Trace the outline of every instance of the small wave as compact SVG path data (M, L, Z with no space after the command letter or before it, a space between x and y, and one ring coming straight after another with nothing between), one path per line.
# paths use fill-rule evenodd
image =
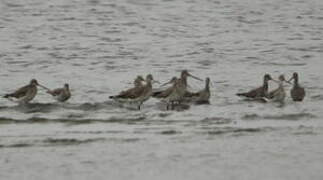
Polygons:
M25 46L21 46L18 48L23 49L30 49L34 47L31 45L23 45Z
M112 141L122 143L130 143L137 142L143 139L140 138L109 138L105 140L110 141Z
M23 105L7 106L2 106L1 105L0 110L13 110L25 113L29 113L44 112L44 113L49 112L52 110L60 107L61 106L57 104L45 103L30 103L28 104Z
M295 114L288 114L280 115L274 116L276 115L268 116L264 116L265 119L269 119L282 120L295 120L308 119L315 118L316 116L310 113L297 113Z
M320 94L318 95L311 96L311 99L316 100L323 100L323 95Z
M69 134L119 134L124 133L124 131L118 130L110 130L106 131L67 131L64 133Z
M206 124L228 124L232 122L232 119L226 118L216 117L212 117L210 118L206 118L202 120L201 119L201 123Z
M265 132L272 129L272 128L267 127L259 128L244 128L226 127L216 127L218 128L214 128L205 132L209 135L219 135L230 134L236 136L244 135L252 133L256 133Z
M23 5L19 4L10 3L6 3L6 6L10 8L10 7L14 8L23 7Z
M49 138L42 141L42 143L44 143L48 145L77 145L81 144L94 142L98 141L102 141L106 139L104 138L99 138L87 139L81 140L72 138L68 139L70 138L64 138L60 139L56 138Z
M0 148L22 148L36 146L41 146L45 147L50 146L58 146L77 145L89 143L107 140L104 138L98 138L84 139L66 138L46 138L48 139L41 140L37 140L30 142L25 142L10 144L4 145L6 144L0 144Z
M243 116L242 117L243 120L259 120L263 119L274 120L296 120L309 119L316 118L316 116L310 113L296 113L294 114L273 115L267 115L263 116L256 114L247 114Z
M243 118L241 119L246 120L251 120L260 119L260 116L256 114L247 114L241 117Z
M0 148L21 148L34 146L32 144L24 143L17 143L17 144L3 145L0 144Z
M165 131L161 131L160 134L164 135L168 135L181 134L182 132L181 131L171 130L163 130Z
M305 66L308 64L304 63L280 63L272 62L268 62L266 63L261 63L264 65L279 66Z
M105 102L103 103L85 103L75 107L77 109L86 111L90 111L97 110L105 108L109 105L112 105L111 102Z
M138 116L128 117L113 117L106 119L94 119L78 118L74 116L72 117L66 118L62 118L54 119L38 117L34 117L26 119L17 119L2 117L0 117L0 124L20 123L28 124L31 123L65 123L71 125L91 124L92 123L118 123L133 124L146 119L146 116L142 115Z
M60 109L67 109L76 110L91 111L98 110L110 107L114 106L113 105L112 101L105 101L107 102L97 103L87 103L79 104L59 103L30 103L25 105L5 106L0 106L0 111L9 110L13 110L25 113L46 113L54 111Z
M310 131L302 131L292 133L295 135L316 135L318 134L313 131L309 130Z

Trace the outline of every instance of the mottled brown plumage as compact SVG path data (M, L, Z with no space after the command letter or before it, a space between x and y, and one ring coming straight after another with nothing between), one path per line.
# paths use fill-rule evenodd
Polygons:
M9 94L7 94L3 97L6 98L12 98L10 97L16 98L19 103L27 103L32 100L36 96L37 92L37 87L38 83L36 79L32 79L29 84L20 88L14 92Z
M198 104L209 104L210 93L210 89L209 85L210 83L210 79L208 76L205 81L205 88L197 92L192 92L186 91L185 95L184 96L185 100L191 102Z
M134 103L138 104L138 109L140 109L140 108L143 103L144 102L150 98L152 94L152 87L153 77L150 73L146 78L146 84L144 85L140 85L122 92L118 95L108 97L111 99L113 99L119 102L123 102Z
M162 85L163 86L167 84L172 84L172 86L167 88L168 89L156 91L153 92L152 97L157 98L165 98L173 91L174 85L178 79L177 77L173 77L170 81Z
M238 93L235 95L242 96L249 98L259 98L266 97L268 93L268 81L273 79L271 77L269 74L265 74L263 80L263 85L260 87L249 91L244 93Z
M63 88L59 88L52 90L48 90L47 93L51 94L56 100L60 102L64 102L68 100L71 96L70 90L69 88L69 84L64 84L64 87Z
M187 70L183 70L181 73L181 77L180 78L175 80L174 78L168 83L173 83L173 86L167 89L158 95L154 94L163 100L167 104L166 109L169 109L169 106L171 106L173 110L173 106L176 102L180 104L183 99L185 94L187 90L187 78L190 77L202 81L201 79L190 74Z

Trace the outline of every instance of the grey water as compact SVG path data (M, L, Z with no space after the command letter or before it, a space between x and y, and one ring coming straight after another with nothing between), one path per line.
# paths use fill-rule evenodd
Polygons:
M0 0L0 95L10 92L36 78L40 83L51 88L62 87L67 81L72 89L72 98L66 103L57 103L40 88L37 96L29 105L21 106L5 99L0 99L0 179L10 180L27 179L155 179L216 179L225 180L246 179L250 180L267 179L313 179L321 180L323 176L323 124L322 119L323 91L323 1L319 0L68 0ZM133 79L138 75L152 74L157 81L165 82L174 76L178 76L183 69L189 70L192 74L201 78L211 77L211 105L192 105L186 110L166 111L162 103L154 99L147 100L140 111L128 107L123 107L107 98L131 86ZM304 102L294 103L289 96L290 86L286 86L287 98L284 107L274 103L260 103L244 100L234 94L262 85L262 75L269 72L275 79L282 73L289 79L293 72L299 72L300 82L307 92ZM204 87L204 83L189 79L190 90L198 90ZM270 90L277 86L270 82Z

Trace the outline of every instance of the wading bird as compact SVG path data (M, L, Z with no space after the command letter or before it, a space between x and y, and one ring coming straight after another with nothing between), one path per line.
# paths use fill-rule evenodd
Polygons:
M164 91L159 93L155 93L155 97L156 96L162 99L162 101L166 102L166 109L168 110L170 106L172 110L174 108L174 104L176 103L180 104L183 99L185 94L187 90L187 78L190 77L191 77L198 80L203 81L203 80L191 74L186 70L183 70L181 73L181 77L178 79L172 78L172 80L165 84L173 83L172 87L169 88Z
M56 100L60 102L64 102L68 100L71 96L70 90L69 88L69 84L65 83L63 88L59 88L52 90L48 90L47 93L52 95Z
M127 90L126 91L122 91L119 95L114 96L110 96L109 98L121 103L125 103L136 104L139 110L141 109L141 105L151 97L152 93L152 83L156 81L153 80L153 76L150 74L146 76L145 85L141 85Z
M27 103L32 100L33 100L37 93L37 86L39 86L45 88L47 88L39 84L38 83L36 79L32 79L29 84L20 88L14 92L9 94L7 94L3 97L8 99L13 98L15 98L17 102L23 104Z
M199 91L194 93L187 91L184 96L185 100L185 101L192 102L196 104L209 104L210 94L210 79L208 76L205 81L205 88Z
M238 96L243 96L249 98L257 99L260 98L260 99L264 97L267 97L268 93L268 82L273 79L272 78L269 74L265 74L263 78L263 84L262 86L257 88L244 93L239 93L235 94Z
M280 75L279 77L279 81L273 80L275 82L279 84L278 88L270 92L269 92L267 97L268 99L272 99L275 103L276 102L284 103L284 100L286 96L286 93L284 87L284 82L290 83L287 80L286 82L284 75Z
M289 81L292 81L290 80L294 79L294 83L293 87L290 92L291 98L292 96L293 101L303 101L304 98L306 94L305 91L305 89L299 85L298 73L294 72L293 75Z

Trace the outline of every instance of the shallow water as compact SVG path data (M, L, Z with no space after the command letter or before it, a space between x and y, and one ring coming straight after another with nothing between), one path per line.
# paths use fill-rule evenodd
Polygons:
M323 83L322 61L323 45L323 1L319 0L202 0L198 1L192 0L74 0L70 1L56 0L31 0L25 1L5 0L0 2L0 94L2 95L28 83L33 77L49 88L58 88L68 81L72 89L73 97L66 103L57 103L41 89L32 103L26 106L19 106L5 99L0 100L0 179L215 179L322 179L323 149L322 95ZM166 111L165 106L154 99L147 101L140 112L130 107L122 107L107 98L131 86L135 75L152 73L155 79L164 82L179 74L182 69L187 69L193 74L201 78L211 77L211 105L190 106L187 110ZM263 74L270 73L276 78L283 73L289 78L294 71L299 72L301 84L306 87L307 95L303 103L295 103L288 97L284 106L273 103L265 104L241 100L235 93L248 90L261 84ZM189 79L191 90L201 89L205 84ZM271 83L269 88L273 89L276 85ZM287 95L291 86L286 86Z

